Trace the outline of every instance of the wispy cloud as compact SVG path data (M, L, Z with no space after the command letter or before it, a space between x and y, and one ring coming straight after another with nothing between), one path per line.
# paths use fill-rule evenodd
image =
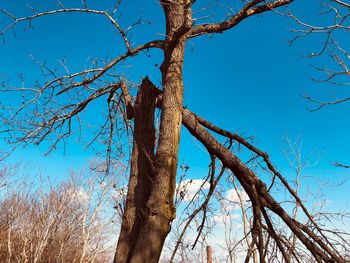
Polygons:
M225 195L225 199L222 199L221 201L221 205L226 208L227 211L236 210L240 209L240 203L242 202L243 205L250 200L249 199L249 198L245 191L243 190L231 188L232 189L227 190L226 194Z
M183 181L179 184L177 184L177 187L180 194L181 192L182 199L185 201L189 201L193 199L194 198L198 198L199 196L195 194L200 190L200 189L205 190L209 189L210 185L209 183L202 179L188 179Z

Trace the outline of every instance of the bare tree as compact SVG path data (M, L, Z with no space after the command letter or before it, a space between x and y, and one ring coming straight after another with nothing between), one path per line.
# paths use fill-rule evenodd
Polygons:
M99 182L99 174L91 170L87 175L72 175L67 182L63 182L57 186L53 185L47 186L47 181L41 181L39 186L33 186L27 182L8 187L6 194L0 200L0 233L0 262L24 262L28 263L51 262L110 262L113 255L114 239L108 236L108 232L114 228L114 215L111 204L111 196L115 193L112 180Z
M15 165L9 165L3 166L0 170L0 195L2 191L7 185L9 180L15 176L17 172L20 165L21 164L17 164Z
M193 136L202 143L214 162L219 162L222 171L229 170L249 197L252 207L251 248L245 258L245 263L250 261L253 251L257 251L260 262L266 262L268 237L276 242L276 250L287 263L298 257L288 255L289 246L276 232L274 225L274 218L279 218L296 236L317 262L346 262L345 256L338 250L313 218L297 194L271 162L268 155L238 135L224 130L212 124L183 107L183 64L185 57L185 47L189 40L204 35L222 33L233 28L245 20L262 13L276 10L293 2L292 0L262 0L240 1L238 10L230 12L226 18L217 18L219 22L199 21L194 17L199 8L196 0L161 0L161 4L165 18L165 37L135 46L130 43L128 30L121 27L116 16L120 2L116 3L115 8L108 10L97 10L89 8L85 0L82 8L67 8L59 1L60 9L41 12L33 11L31 15L19 17L10 10L1 11L12 21L0 32L1 36L21 22L29 22L42 17L65 13L76 13L97 15L105 18L118 32L125 47L125 52L101 65L93 62L91 68L73 73L62 63L64 73L55 71L42 64L40 64L48 80L33 87L14 87L9 84L4 85L4 92L16 92L25 98L18 103L10 105L3 113L3 133L8 135L9 142L15 148L21 144L32 143L39 144L52 138L50 152L74 133L81 133L82 125L80 117L86 108L102 97L108 98L104 121L96 133L91 142L101 138L107 149L107 162L105 167L107 172L111 161L123 155L123 142L122 135L128 135L131 126L133 130L133 141L130 164L130 176L122 224L114 260L115 263L128 262L158 262L166 238L170 231L172 222L176 217L174 202L180 133L183 124ZM157 88L147 76L139 86L135 100L131 89L135 86L121 74L114 70L117 65L150 49L157 49L164 56L160 68L161 80L161 88ZM229 146L219 142L213 135L224 137L230 142L236 142L249 151L273 177L269 188L259 177ZM269 192L278 179L298 204L310 223L306 225L294 219ZM210 188L204 202L199 208L203 217L198 229L200 234L204 226L208 202L221 176L213 167L209 177ZM154 126L156 109L160 110L160 117L158 131ZM205 8L205 12L210 14L213 10Z

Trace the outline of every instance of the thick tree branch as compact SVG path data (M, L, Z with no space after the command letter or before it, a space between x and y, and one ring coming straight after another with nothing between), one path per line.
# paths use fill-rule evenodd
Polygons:
M292 0L277 0L266 4L258 5L261 3L266 1L262 0L253 0L244 6L238 13L233 16L228 20L219 23L205 24L197 26L191 29L189 33L189 38L191 38L205 34L216 33L221 33L227 30L232 28L248 17L268 11L272 10L279 7L286 5L294 1Z
M203 144L211 154L213 154L219 158L225 166L233 172L253 202L258 200L259 208L267 207L283 220L293 233L297 236L318 262L345 262L345 261L336 250L334 250L328 239L322 235L322 239L314 233L306 226L297 221L293 220L268 192L265 184L247 167L240 161L238 157L224 147L204 129L204 127L197 121L196 116L186 109L183 109L183 123L193 136L203 143Z

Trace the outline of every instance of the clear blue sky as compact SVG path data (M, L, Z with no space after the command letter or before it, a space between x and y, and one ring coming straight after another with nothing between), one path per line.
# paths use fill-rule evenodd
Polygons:
M321 38L315 37L298 42L289 48L287 42L292 36L289 29L295 26L291 20L269 13L255 18L251 18L224 34L200 38L189 43L184 64L185 103L191 110L224 128L250 136L254 136L259 147L268 153L281 170L288 175L290 172L282 153L285 146L282 141L285 136L293 137L302 136L304 144L304 152L318 152L322 159L316 167L308 170L310 174L329 180L340 181L350 176L350 171L331 166L332 161L342 161L349 164L350 126L347 117L350 113L350 106L346 104L324 109L315 113L309 113L306 109L312 107L299 95L305 93L326 98L330 87L324 84L318 84L311 81L310 77L319 74L310 66L328 63L327 59L312 60L303 58L298 54L319 50ZM17 84L17 74L23 74L28 85L40 78L39 69L30 58L30 54L54 67L60 58L66 57L72 72L82 70L85 65L87 57L112 58L123 52L123 46L117 33L113 32L109 23L104 18L91 15L71 14L47 17L32 21L33 29L25 31L26 24L17 25L15 34L11 31L5 35L5 43L0 46L0 73ZM47 157L42 155L46 148L44 143L41 147L30 147L16 151L6 162L12 162L23 159L56 176L64 175L69 169L83 167L94 154L72 140L65 155L59 150ZM151 22L135 29L132 35L132 43L140 44L153 39L163 38L164 28L164 20L161 8L157 1L124 1L121 8L120 24L124 27L137 20L141 13L144 19ZM208 158L195 141L183 130L179 160L183 160L191 166L191 176L200 178L207 172ZM159 68L155 65L161 63L160 53L155 51L152 58L142 57L129 60L128 67L118 68L135 82L147 75L156 83L160 83ZM55 1L23 0L10 1L0 0L0 8L8 10L17 16L29 14L26 2L39 11L57 8ZM298 15L316 23L324 23L323 18L317 16L319 10L318 1L296 1L292 8ZM111 1L89 1L90 7L104 9L110 5ZM330 193L328 197L339 203L345 202L342 198L343 192L337 190ZM2 29L9 21L7 16L0 14L0 25ZM67 7L79 6L81 1L61 1L67 3ZM98 109L91 109L91 119L99 118ZM1 94L1 100L15 98ZM1 141L0 147L5 150L7 145Z

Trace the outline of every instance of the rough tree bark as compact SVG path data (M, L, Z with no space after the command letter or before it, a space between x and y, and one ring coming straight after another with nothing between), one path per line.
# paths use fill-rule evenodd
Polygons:
M114 262L158 262L164 242L170 230L170 225L175 217L175 209L173 200L176 186L176 173L177 167L182 113L183 93L183 74L182 70L184 58L184 53L187 36L186 35L192 27L191 0L182 0L175 3L172 1L160 1L164 10L166 21L166 38L164 46L164 59L161 66L162 80L162 84L164 92L161 110L160 128L157 148L154 160L152 175L152 179L148 186L152 189L139 189L144 199L140 200L141 206L137 207L132 205L133 196L132 189L129 188L128 197L128 204L130 209L127 208L123 221L121 234L122 238L118 242L118 247ZM130 232L130 226L133 222L129 218L134 216L142 210L142 222L141 226L134 222L135 230ZM134 174L136 168L131 172L130 182L133 188L135 178L137 178ZM125 259L125 251L129 247L128 257ZM129 239L129 244L126 244L126 239ZM138 157L133 154L133 159ZM140 174L138 178L145 176Z
M130 174L126 204L123 216L122 224L114 261L116 263L129 261L140 229L140 225L144 221L146 202L148 200L154 175L152 166L154 159L155 137L154 119L156 103L156 95L158 91L150 83L147 77L142 82L136 100L135 105L131 106L128 93L124 90L124 97L126 98L127 110L127 114L129 118L134 118L134 122L133 145L131 161Z
M181 117L183 97L183 76L182 71L186 36L185 35L190 29L192 25L191 16L190 1L186 0L175 3L165 1L161 2L166 16L166 40L164 48L164 60L161 67L162 77L162 83L164 91L163 100L161 111L160 127L157 151L156 152L154 166L154 179L150 195L146 205L147 210L145 220L141 227L137 241L130 262L158 262L164 242L170 230L170 225L175 217L175 211L173 200L176 184L176 175L181 122Z

